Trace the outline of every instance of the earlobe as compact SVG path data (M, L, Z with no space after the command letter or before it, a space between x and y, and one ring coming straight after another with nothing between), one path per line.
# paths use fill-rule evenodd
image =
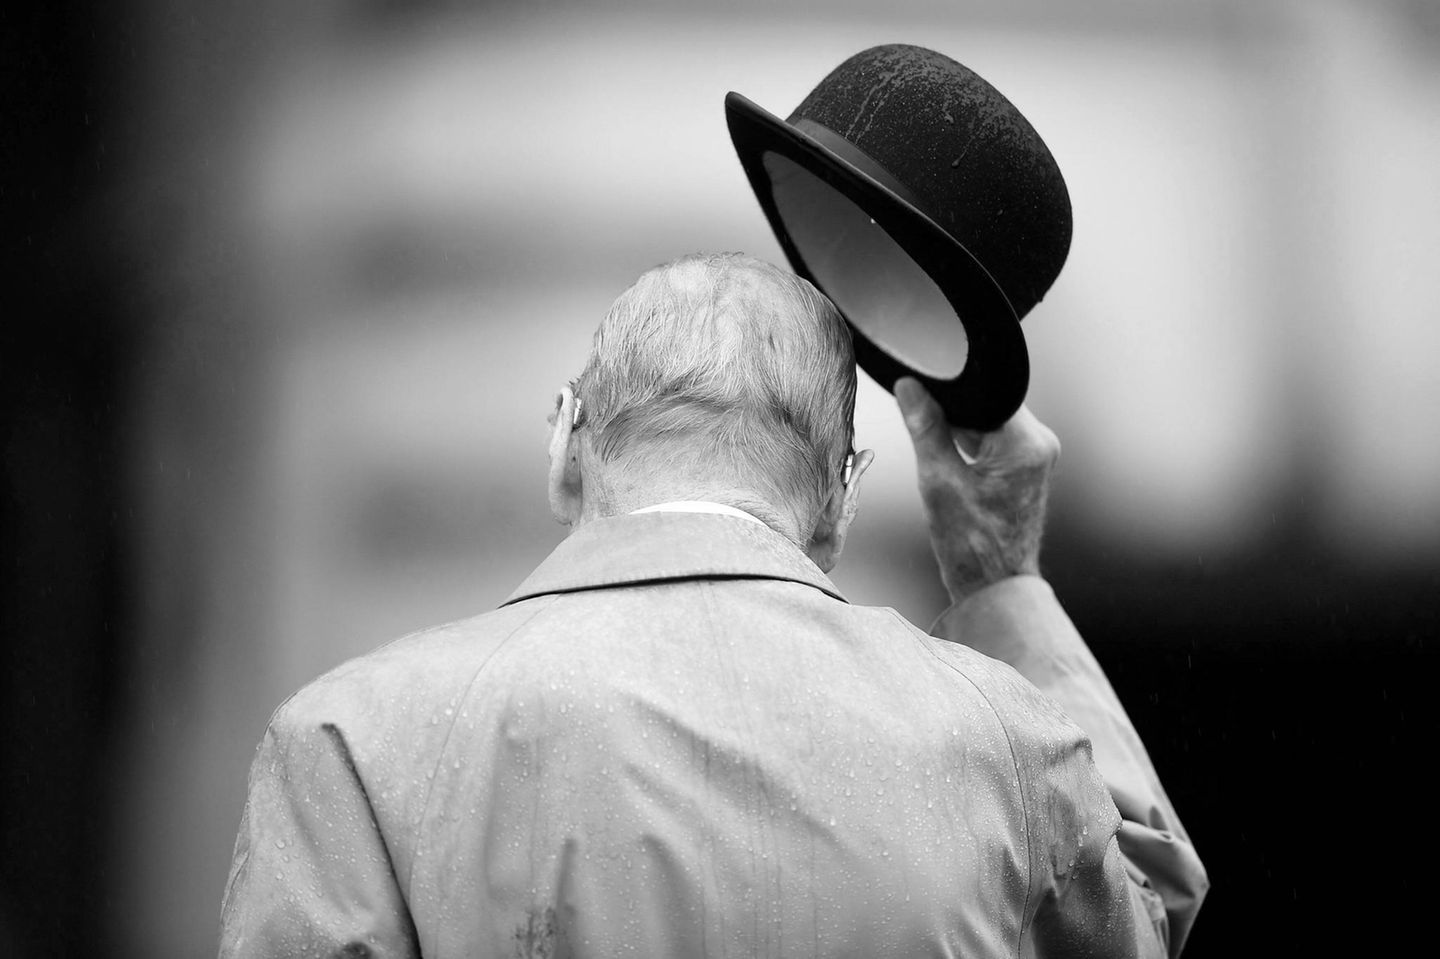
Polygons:
M553 417L549 446L548 494L552 513L561 525L574 526L583 514L583 487L574 434L578 405L571 388L567 386L561 391Z

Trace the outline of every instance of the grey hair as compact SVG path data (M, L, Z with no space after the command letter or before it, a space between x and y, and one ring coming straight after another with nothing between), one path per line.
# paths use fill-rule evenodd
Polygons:
M812 517L830 495L852 443L856 379L853 345L848 327L832 303L807 281L758 259L740 254L695 254L649 270L616 300L595 333L591 354L574 390L583 403L582 425L591 432L591 447L603 463L742 483Z

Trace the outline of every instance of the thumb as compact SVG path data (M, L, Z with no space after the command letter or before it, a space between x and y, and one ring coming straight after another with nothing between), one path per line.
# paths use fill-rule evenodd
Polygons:
M915 378L904 377L896 381L894 392L917 455L922 462L943 463L960 460L951 432L949 424L941 407Z

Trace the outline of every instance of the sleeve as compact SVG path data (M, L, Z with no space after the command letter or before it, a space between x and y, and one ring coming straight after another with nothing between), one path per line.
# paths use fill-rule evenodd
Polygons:
M311 954L382 959L419 956L415 930L370 803L339 727L299 718L291 700L271 721L252 765L248 793L223 904L219 955L223 958Z
M1009 665L1058 706L1088 738L1069 748L1047 750L1029 759L1043 792L1037 801L1049 812L1044 824L1062 846L1067 841L1064 823L1083 820L1107 792L1120 818L1112 834L1105 829L1084 853L1068 857L1062 850L1052 857L1061 880L1041 903L1036 918L1036 937L1054 939L1078 935L1082 929L1057 930L1050 927L1071 922L1087 928L1124 899L1134 916L1142 946L1151 928L1161 955L1179 956L1209 885L1205 869L1161 785L1144 746L1099 665L1060 606L1048 584L1036 576L1016 576L987 587L946 611L932 629L932 635L965 645Z

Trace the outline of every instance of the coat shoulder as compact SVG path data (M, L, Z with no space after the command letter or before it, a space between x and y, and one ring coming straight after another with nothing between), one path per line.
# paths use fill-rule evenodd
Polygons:
M413 632L336 666L298 690L278 708L270 726L277 728L336 726L348 730L363 729L381 716L400 717L437 708L443 713L444 703L458 699L505 643L548 606L553 597L544 597Z
M1085 740L1085 735L1070 719L1058 704L1010 665L962 643L936 637L925 633L912 625L912 629L935 658L961 677L985 699L1011 738L1016 750L1025 751L1044 745L1052 747L1060 743L1073 745Z

